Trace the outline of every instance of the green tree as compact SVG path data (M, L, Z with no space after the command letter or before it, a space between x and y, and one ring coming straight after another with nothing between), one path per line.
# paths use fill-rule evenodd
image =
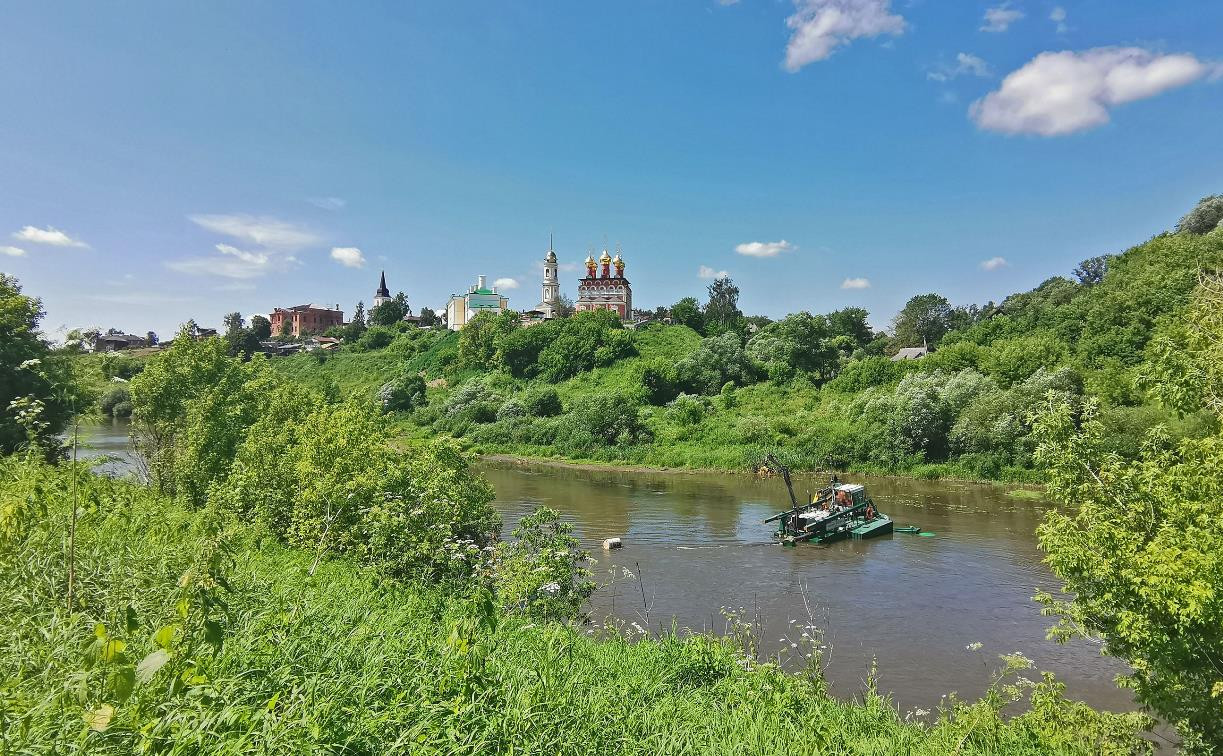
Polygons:
M933 348L948 331L952 313L952 309L947 299L936 293L913 296L893 320L893 333L896 344L901 347L929 346Z
M496 365L494 358L497 351L498 338L510 333L518 328L516 315L509 311L498 313L483 311L478 313L466 323L460 331L458 352L460 364L464 367L485 370L493 369Z
M825 316L815 316L806 312L800 312L768 325L751 338L747 346L747 353L750 358L764 367L770 379L776 382L784 382L798 373L813 374L819 381L830 377L838 364L836 341Z
M422 307L419 313L420 321L420 325L426 327L432 327L438 324L440 321L436 312L432 309L428 307Z
M17 278L0 273L0 454L9 454L28 443L49 444L65 426L71 414L71 383L68 373L52 360L49 347L39 332L39 325L44 315L40 299L24 296ZM56 383L64 390L56 391Z
M194 401L202 399L219 411L228 396L241 404L246 396L244 388L252 373L266 368L264 358L260 357L245 365L229 357L225 342L218 337L195 341L184 326L169 349L149 357L143 370L130 383L133 411L133 430L137 451L142 455L154 483L165 492L176 492L176 473L187 468L187 463L177 463L180 445L195 445L200 454L210 454L203 446L215 435L211 429L194 441L188 437L188 429L195 423L214 421L222 425L233 419L226 415L210 418L205 410L196 407L194 420L187 420ZM228 445L233 443L232 429L219 428L214 432L217 438L224 436ZM219 460L226 455L230 447L223 444L210 459ZM216 467L203 471L202 479L210 480L216 476ZM251 415L244 409L239 415L248 419Z
M407 315L411 312L406 295L401 290L393 298L375 307L369 312L368 321L369 325L393 326L399 323Z
M686 326L699 333L704 333L705 325L705 318L697 300L692 297L684 297L673 305L670 310L670 315L673 324Z
M1076 508L1069 513L1051 509L1038 533L1047 562L1073 599L1062 601L1043 593L1039 598L1061 620L1053 632L1059 639L1087 633L1101 636L1106 651L1125 660L1134 670L1128 681L1140 701L1179 729L1188 751L1215 752L1223 745L1223 559L1223 437L1223 280L1208 277L1198 288L1177 339L1162 335L1152 346L1152 359L1145 368L1145 382L1154 395L1177 410L1209 412L1216 420L1212 435L1172 442L1161 427L1147 437L1140 460L1125 461L1107 451L1107 441L1093 403L1078 418L1070 403L1053 401L1037 423L1038 459L1049 472L1049 490Z
M1211 195L1200 200L1198 204L1177 223L1175 230L1179 233L1204 234L1223 226L1223 195Z
M847 307L827 314L828 328L833 336L845 336L851 339L854 345L859 348L864 347L874 338L874 332L867 321L869 314L866 309L858 307Z
M271 337L271 324L268 318L262 315L253 315L250 320L250 330L255 339L259 341L268 341Z
M706 331L711 335L738 329L743 318L742 312L738 309L739 289L728 276L716 279L707 287L708 299L704 308L705 324Z
M1110 255L1100 255L1085 260L1079 263L1073 272L1079 283L1085 286L1094 286L1102 282L1107 271L1109 262L1114 256Z
M572 317L575 313L575 308L573 300L567 295L562 293L558 298L557 302L554 307L554 316L558 318L567 318Z

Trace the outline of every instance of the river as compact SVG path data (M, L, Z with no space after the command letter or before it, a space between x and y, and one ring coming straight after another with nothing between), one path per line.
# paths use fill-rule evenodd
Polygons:
M1067 684L1067 694L1102 709L1132 710L1132 698L1112 681L1125 668L1085 640L1060 645L1044 638L1051 621L1031 598L1039 588L1056 593L1059 584L1042 564L1034 532L1048 504L1010 497L1000 487L956 482L853 477L898 524L918 524L935 537L896 534L871 540L783 548L770 542L771 527L761 521L787 506L788 498L781 480L757 481L745 475L703 473L617 472L485 461L479 467L493 485L508 535L519 518L543 503L559 511L597 561L593 569L600 588L592 597L592 615L600 625L613 616L629 628L634 621L652 631L672 627L724 631L723 608L740 609L763 624L762 650L769 655L797 640L795 626L808 623L804 591L831 648L827 673L835 693L847 697L861 691L872 659L877 659L879 690L892 694L902 710L933 709L947 692L974 699L984 691L999 654L1019 651ZM102 470L110 475L135 473L125 421L82 429L82 456L110 455ZM796 477L797 495L825 484L824 479ZM600 542L616 535L624 539L623 549L603 552Z
M869 540L784 548L769 541L774 526L761 522L789 505L781 479L758 481L744 474L615 472L507 463L484 463L481 467L496 490L507 533L521 516L543 503L561 512L599 563L593 568L600 587L592 598L593 616L645 624L644 607L649 607L649 630L671 627L673 619L681 628L725 630L722 607L745 611L763 622L763 651L774 653L796 639L791 622L807 624L806 592L832 651L827 672L835 692L845 697L861 691L873 657L877 660L879 689L891 693L902 710L935 707L944 693L979 698L1001 653L1020 652L1067 684L1067 694L1102 709L1134 709L1132 697L1113 683L1124 667L1086 640L1060 644L1044 639L1052 622L1031 598L1039 588L1056 594L1060 585L1042 563L1034 533L1048 504L1010 497L999 487L978 484L853 476L898 524L918 524L935 537L896 534ZM826 485L826 479L797 477L796 494ZM600 542L616 535L624 539L624 548L605 552Z

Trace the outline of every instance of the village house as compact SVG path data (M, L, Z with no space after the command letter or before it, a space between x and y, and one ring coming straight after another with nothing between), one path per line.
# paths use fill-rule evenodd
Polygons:
M333 307L315 304L304 304L286 308L276 308L269 316L273 335L279 335L286 332L295 337L311 334L323 333L330 328L344 325L342 312L337 304Z

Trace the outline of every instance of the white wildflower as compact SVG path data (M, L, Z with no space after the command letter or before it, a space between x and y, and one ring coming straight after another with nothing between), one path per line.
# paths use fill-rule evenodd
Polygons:
M19 365L20 369L28 369L37 366L41 364L41 359L36 358L26 360Z
M975 642L967 645L965 648L970 651L976 651L980 650L983 646L982 642Z

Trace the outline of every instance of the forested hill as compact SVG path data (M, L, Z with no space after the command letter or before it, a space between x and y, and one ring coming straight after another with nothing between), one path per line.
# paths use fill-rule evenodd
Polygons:
M338 391L382 392L386 409L397 413L410 436L453 435L483 451L662 466L740 468L764 449L779 449L796 468L857 470L1034 481L1031 417L1051 392L1076 404L1095 399L1112 446L1122 456L1133 456L1146 430L1164 424L1172 439L1209 433L1213 422L1204 415L1179 415L1148 400L1142 381L1154 337L1172 330L1202 272L1223 269L1223 230L1184 230L1160 235L1115 256L1097 257L997 304L954 307L938 294L915 295L884 334L870 330L867 311L854 307L823 315L797 313L775 322L738 312L738 289L727 279L715 282L704 305L689 297L669 308L672 324L657 322L627 331L614 319L590 313L522 329L509 317L484 316L458 334L371 326L335 355L304 355L275 363L286 373ZM918 360L893 361L891 354L926 342L934 351Z

